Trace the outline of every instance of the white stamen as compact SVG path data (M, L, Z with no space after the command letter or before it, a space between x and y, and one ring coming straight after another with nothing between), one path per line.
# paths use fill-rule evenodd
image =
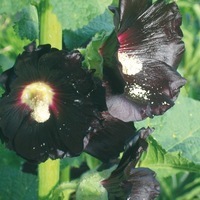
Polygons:
M130 86L126 86L127 90L128 88L129 93L131 96L135 96L141 98L143 98L145 100L149 100L148 96L150 95L150 91L148 89L147 91L143 89L142 88L140 85L134 84L133 85L132 84L130 88Z
M21 99L22 103L23 103L29 106L32 111L31 113L31 117L36 121L39 123L42 123L48 120L50 116L49 107L52 104L54 93L52 89L48 84L41 82L34 82L36 83L32 83L26 86L22 93Z
M133 54L130 54L132 55L126 53L118 52L118 58L122 65L122 70L124 74L129 75L134 75L138 73L142 70L143 66L142 62L141 61L138 56L137 56Z

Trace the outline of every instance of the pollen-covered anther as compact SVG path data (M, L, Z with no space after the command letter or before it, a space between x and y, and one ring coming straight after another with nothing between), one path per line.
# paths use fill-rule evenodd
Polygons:
M141 61L138 56L132 54L130 55L126 53L118 52L118 58L122 65L122 72L127 75L134 75L138 73L142 70L143 66L142 62Z
M35 82L26 86L23 91L21 97L21 102L27 105L32 110L31 115L32 118L39 123L42 123L48 120L50 116L49 107L53 102L53 98L54 94L53 90L47 83L41 82Z
M148 90L144 90L140 85L134 84L130 86L126 86L125 88L128 89L129 94L133 97L145 99L143 100L149 100L150 91Z

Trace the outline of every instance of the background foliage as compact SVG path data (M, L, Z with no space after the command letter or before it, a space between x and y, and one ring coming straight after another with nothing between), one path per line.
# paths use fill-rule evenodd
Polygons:
M149 139L149 147L138 165L148 167L157 172L157 176L160 181L162 190L159 200L195 200L200 199L200 127L199 123L200 103L200 38L200 4L199 0L177 0L183 19L182 29L184 34L184 40L186 47L184 58L179 69L180 72L188 81L174 107L163 116L137 123L138 128L145 126L155 127L155 131ZM54 11L62 24L63 30L63 47L70 50L76 48L81 48L81 52L86 56L85 65L90 67L94 66L97 68L97 72L101 73L101 66L102 60L97 51L102 42L113 29L112 15L107 8L109 4L117 4L117 0L111 1L101 0L88 0L84 1L80 0L73 1L67 0L55 1L57 0L50 0ZM13 0L1 0L0 15L0 60L1 72L12 66L16 57L30 41L39 39L39 15L38 6L41 0L22 0L17 2ZM53 192L49 198L56 199L68 199L71 193L71 199L75 195L73 191L77 190L76 199L107 199L105 190L98 185L93 185L111 172L111 169L99 174L94 168L101 162L85 154L77 158L70 158L62 160L61 165L61 183ZM0 144L0 200L8 200L21 199L19 200L37 199L37 170L32 174L21 172L25 169L23 160L5 148L4 145ZM77 175L81 171L90 171L83 175L87 178L87 183L84 182L84 177L77 181ZM90 185L95 186L91 192L91 187L86 187L86 185ZM31 167L36 170L36 165ZM70 179L70 183L65 181ZM84 194L80 193L84 190Z

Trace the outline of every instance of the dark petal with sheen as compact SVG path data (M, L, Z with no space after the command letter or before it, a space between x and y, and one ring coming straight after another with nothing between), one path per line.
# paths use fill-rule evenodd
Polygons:
M130 139L132 137L136 134L136 130L133 123L132 122L126 123L113 117L107 112L103 112L101 121L97 120L92 123L92 126L93 130L86 136L85 141L87 141L87 145L85 147L84 151L96 157L104 162L108 162L109 160L117 158L119 156L120 152L124 151L124 147Z
M128 27L132 26L135 22L135 21L147 8L151 6L152 2L152 0L120 0L119 5L120 10L119 13L119 28L118 32L119 34L125 31L127 28Z
M49 158L55 159L67 156L77 156L83 151L84 145L83 141L85 137L89 132L92 121L97 120L98 111L97 107L104 110L106 107L104 98L100 98L97 102L93 102L96 98L94 96L97 88L105 95L104 89L98 82L97 87L93 76L93 72L82 68L82 55L77 51L69 52L52 48L48 44L37 47L32 43L26 47L24 52L18 56L17 60L14 66L0 77L1 82L4 86L6 91L4 95L0 100L0 124L1 134L0 138L6 143L7 147L13 150L18 154L27 160L39 162L44 161ZM38 122L31 116L32 110L27 104L22 101L21 97L25 87L34 82L43 82L49 86L53 92L53 98L51 103L48 108L50 116L45 122Z
M117 20L119 21L116 29L116 33L119 44L118 48L116 44L116 39L113 33L106 43L102 47L100 52L104 59L104 76L107 98L106 99L108 110L114 117L127 122L141 120L147 117L151 117L162 114L174 105L174 101L177 99L180 89L186 82L186 81L176 70L181 60L184 50L184 44L181 39L183 35L180 27L182 19L177 6L175 3L166 4L164 1L158 1L151 5L151 1L145 0L141 1L137 0L120 0L119 9L113 7L115 26ZM115 44L115 53L110 54L109 47L111 43ZM110 55L112 61L108 59Z
M180 89L185 83L185 79L180 76L180 74L165 63L159 61L147 60L146 61L143 66L143 70L139 72L135 75L124 75L124 79L127 83L124 89L124 94L118 95L108 95L107 100L107 105L110 113L115 117L120 119L124 121L141 120L147 117L152 117L155 115L160 115L173 106L175 101L178 96Z
M128 27L125 23L126 29L122 32L120 28L118 34L118 39L120 44L119 53L124 52L132 56L137 56L138 59L142 59L143 62L145 62L144 58L148 59L159 60L175 68L178 66L182 57L184 50L184 44L182 40L183 33L180 28L182 20L176 3L166 4L163 0L154 4L143 13L136 19L134 15L128 20L132 22ZM121 27L125 24L121 21ZM129 5L129 9L131 9L131 5ZM130 0L126 2L131 2ZM135 2L140 2L139 0ZM130 20L134 20L133 22ZM123 12L126 13L126 11Z
M118 166L111 174L109 178L101 182L108 192L108 196L109 200L124 199L142 200L145 199L149 200L153 199L159 195L159 191L160 189L159 184L155 178L155 173L149 169L145 168L135 168L135 164L136 165L140 157L142 152L147 149L147 144L145 140L152 130L148 128L149 129L141 129L132 139L127 147L125 152Z
M125 183L125 185L128 184L131 186L132 186L131 191L127 199L132 200L152 200L159 196L160 192L160 185L158 181L156 180L155 176L156 176L155 172L147 168L132 168L131 165L129 165L126 173L128 173L129 177L127 183Z

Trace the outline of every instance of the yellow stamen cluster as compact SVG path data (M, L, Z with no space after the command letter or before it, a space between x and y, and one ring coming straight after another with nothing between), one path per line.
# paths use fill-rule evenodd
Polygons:
M49 107L52 103L54 94L53 89L47 84L43 82L33 82L25 87L22 93L21 99L22 103L23 103L29 106L32 111L31 113L31 117L36 121L39 123L42 123L48 120L50 116Z

